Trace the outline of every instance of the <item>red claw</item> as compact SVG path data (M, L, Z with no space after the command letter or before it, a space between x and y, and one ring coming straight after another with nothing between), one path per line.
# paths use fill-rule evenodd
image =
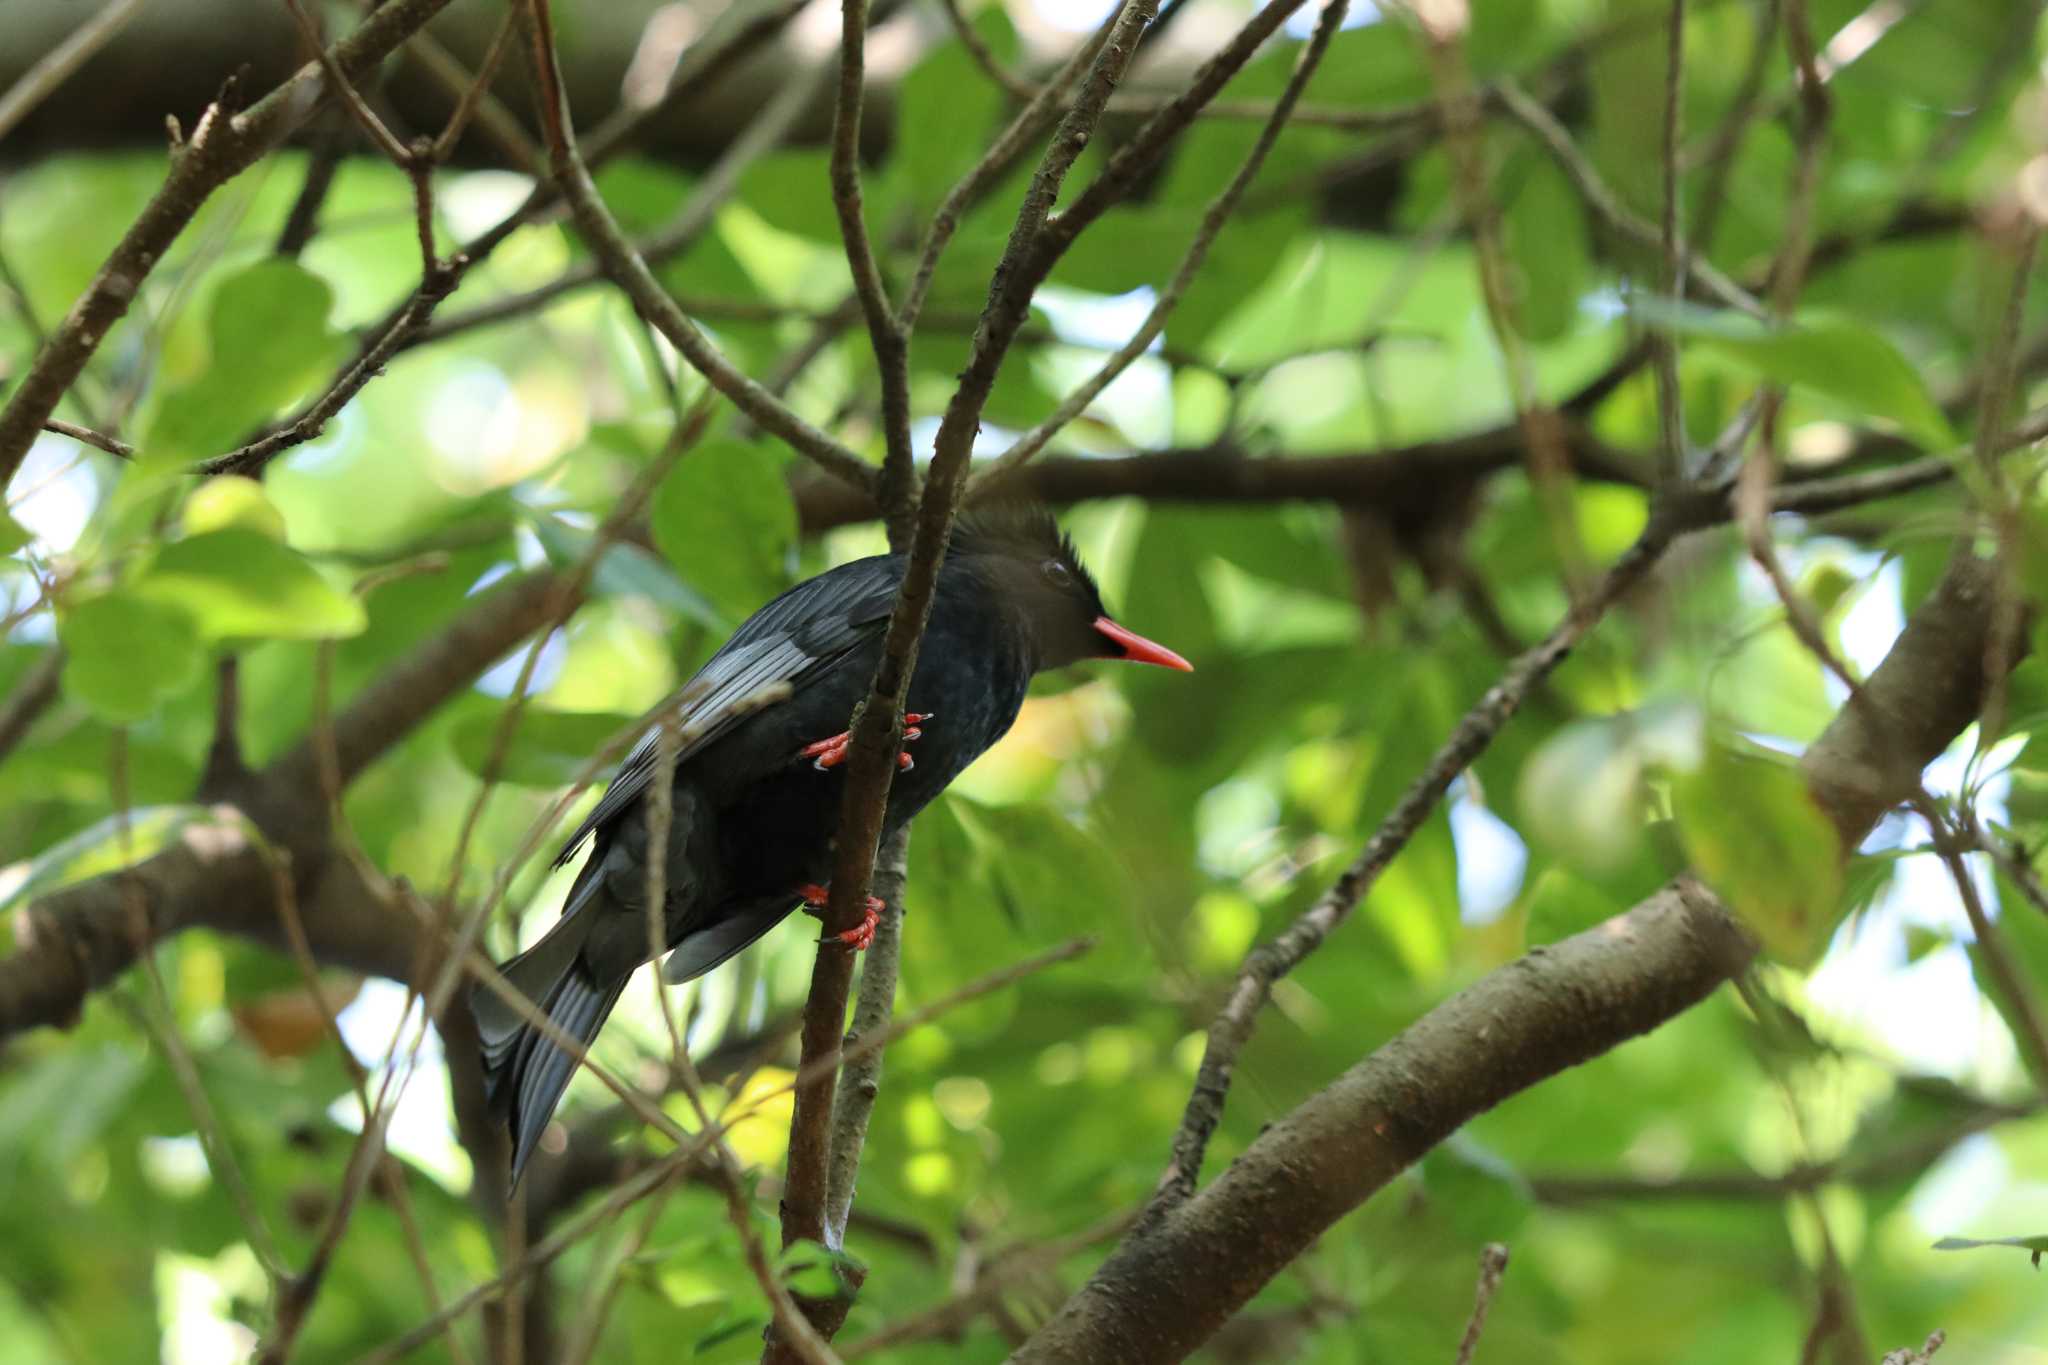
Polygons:
M825 771L846 761L851 739L850 731L841 733L809 744L798 750L797 759L811 759L815 769ZM906 727L902 740L907 743L922 737L921 724L933 718L935 712L908 712L904 717ZM906 749L898 754L899 772L914 769L915 761Z
M874 941L881 911L885 906L885 901L869 895L865 902L862 922L853 928L829 935L819 942L836 940L847 945L857 952L867 949ZM808 911L822 915L829 902L830 893L828 888L814 883L807 883L797 889Z

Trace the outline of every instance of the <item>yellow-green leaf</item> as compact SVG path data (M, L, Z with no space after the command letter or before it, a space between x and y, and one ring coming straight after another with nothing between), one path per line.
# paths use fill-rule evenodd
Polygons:
M241 637L299 639L345 637L361 633L367 620L362 604L351 594L332 586L299 554L262 533L239 526L190 537L165 545L133 588L138 596L185 611L206 639Z
M1693 867L1756 932L1772 955L1803 969L1819 961L1839 918L1842 899L1842 861L1836 828L1816 804L1801 773L1789 763L1737 756L1724 748L1712 748L1700 768L1674 783L1673 799L1684 848Z

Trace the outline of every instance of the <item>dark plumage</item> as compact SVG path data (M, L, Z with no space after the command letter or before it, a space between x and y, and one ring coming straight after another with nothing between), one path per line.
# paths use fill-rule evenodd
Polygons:
M687 735L675 768L663 916L670 980L688 980L709 971L759 938L803 902L805 887L828 880L844 775L822 742L847 730L874 674L906 561L891 554L847 563L793 587L751 616L700 670L679 721ZM1184 659L1108 620L1096 586L1049 515L1038 509L1013 507L964 517L948 545L905 711L922 717L890 794L884 829L897 830L1010 728L1034 672L1093 658L1120 658L1187 669ZM565 864L587 839L593 846L550 933L499 969L565 1033L586 1045L594 1039L633 971L650 958L645 902L649 831L643 798L657 762L652 733L623 762L604 795L558 855ZM512 1179L516 1182L573 1072L574 1061L488 989L472 989L490 1097L513 1136ZM777 682L789 687L787 699L739 715L729 708Z

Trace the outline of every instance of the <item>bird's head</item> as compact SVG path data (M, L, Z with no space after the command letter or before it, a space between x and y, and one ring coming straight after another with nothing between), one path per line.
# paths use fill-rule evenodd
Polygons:
M963 514L949 543L949 557L975 559L995 592L1030 634L1042 670L1095 658L1122 659L1192 672L1192 665L1179 654L1124 627L1110 617L1094 581L1068 539L1043 507L1026 503L996 503Z

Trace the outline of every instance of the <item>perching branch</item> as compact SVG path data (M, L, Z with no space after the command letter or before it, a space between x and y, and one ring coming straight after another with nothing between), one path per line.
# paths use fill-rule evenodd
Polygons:
M847 928L857 921L872 878L901 736L904 697L913 673L982 412L1009 347L1026 316L1035 282L1020 269L1036 248L1066 175L1081 155L1154 10L1153 0L1126 0L1108 36L1046 151L1021 204L993 280L968 363L941 422L899 593L884 637L881 660L853 733L826 924L828 932ZM833 1246L826 1210L833 1176L830 1134L836 1076L830 1069L797 1089L781 1221L785 1247L805 1239ZM808 1065L836 1048L844 1023L853 952L843 944L827 943L818 952L805 1014L802 1055ZM839 1323L813 1320L828 1335ZM782 1353L771 1343L770 1360Z

